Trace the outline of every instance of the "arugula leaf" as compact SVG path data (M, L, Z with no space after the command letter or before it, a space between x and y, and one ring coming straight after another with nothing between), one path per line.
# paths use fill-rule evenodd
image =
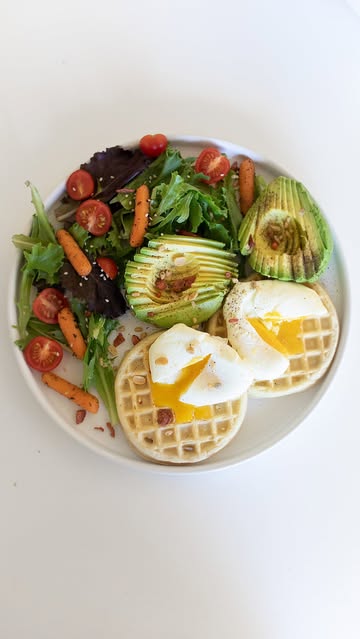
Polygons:
M35 209L35 214L33 217L33 221L31 233L31 237L39 241L43 244L52 243L56 243L56 239L54 230L47 216L44 205L38 191L34 185L32 185L28 180L25 184L31 188L31 199Z
M109 352L109 343L108 339L111 332L115 329L118 324L117 320L112 320L96 314L92 314L89 319L87 339L87 348L83 362L84 363L83 382L84 389L87 390L94 384L107 409L111 424L114 425L119 422L116 405L114 388L115 380L115 373L113 369Z
M41 336L48 337L57 341L61 343L64 347L68 347L66 341L62 332L57 324L47 324L35 317L31 316L27 324L27 334L24 338L16 340L15 343L18 346L23 350L32 338L37 336Z
M21 270L21 276L17 303L18 311L18 328L20 339L24 339L27 334L27 325L31 316L31 306L30 302L31 290L34 281L44 279L47 283L52 284L58 281L57 272L60 268L64 258L63 248L57 242L54 230L46 214L45 208L37 190L31 183L27 182L31 189L32 202L35 208L30 235L26 236L22 234L13 236L12 240L15 246L23 251L24 264Z
M138 176L126 185L127 189L136 191L137 187L144 183L148 185L150 189L158 184L168 182L173 172L185 167L189 167L189 159L184 160L178 150L168 145L165 151L157 158ZM121 204L123 208L129 211L134 209L135 197L135 193L118 193L112 202L117 201Z
M225 201L228 212L229 228L232 238L233 248L238 248L238 232L242 218L236 192L234 182L235 173L231 170L225 177L222 189L222 193Z
M227 226L228 211L226 199L220 190L204 185L205 188L186 182L177 172L173 172L169 183L160 185L154 188L151 195L150 227L153 233L172 233L181 227L196 233L200 229L206 237L222 241L228 246L232 246L232 239Z

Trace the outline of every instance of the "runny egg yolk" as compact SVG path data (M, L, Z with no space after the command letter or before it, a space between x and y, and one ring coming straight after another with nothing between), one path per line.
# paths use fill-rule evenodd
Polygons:
M251 324L261 338L269 345L286 356L298 354L302 353L304 349L302 341L300 337L303 318L299 318L295 320L287 321L279 321L278 318L272 317L271 320L267 317L272 323L272 327L269 329L260 318L248 318L249 323Z
M155 383L150 380L151 393L155 406L171 408L175 415L176 421L180 423L192 421L192 419L208 419L212 416L209 406L204 406L196 407L190 404L186 404L180 400L180 396L187 390L190 385L202 371L206 365L211 355L210 354L205 357L189 365L182 369L178 378L174 384Z

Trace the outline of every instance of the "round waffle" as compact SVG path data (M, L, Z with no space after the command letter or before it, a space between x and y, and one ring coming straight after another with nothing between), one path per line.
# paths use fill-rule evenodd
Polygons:
M187 464L202 461L222 449L237 433L244 419L248 399L246 394L233 401L219 403L209 407L210 417L204 420L194 419L186 423L177 423L173 421L164 424L163 416L169 416L169 409L156 407L152 400L150 383L149 348L161 332L157 332L147 336L131 349L125 356L117 372L115 383L115 395L120 423L127 439L137 452L146 458L159 463L170 464Z
M327 292L318 284L306 284L317 292L328 312L324 317L309 317L302 319L299 337L303 342L303 353L289 356L289 366L282 376L273 380L257 381L251 386L248 392L250 397L278 397L302 391L310 387L323 376L329 367L336 351L339 335L339 324L336 310ZM205 327L206 331L213 335L227 338L226 325L221 308L208 321Z

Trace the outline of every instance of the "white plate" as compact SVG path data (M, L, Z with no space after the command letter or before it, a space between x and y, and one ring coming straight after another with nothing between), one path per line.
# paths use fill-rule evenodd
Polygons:
M39 373L32 371L26 364L20 350L14 345L14 351L21 371L36 399L55 422L81 443L96 452L128 466L163 473L179 474L208 471L228 467L239 463L263 451L282 439L304 420L327 390L340 363L348 331L349 299L348 280L338 240L334 237L335 249L329 265L320 281L328 291L338 312L341 330L337 351L328 374L309 390L281 398L260 400L249 398L247 414L239 432L232 442L216 455L201 463L183 467L162 466L147 461L137 456L129 446L120 427L116 427L116 435L112 438L106 426L107 416L103 407L96 416L88 414L82 424L75 425L76 406L42 384ZM172 138L171 142L187 156L196 156L206 146L216 146L231 159L239 159L243 156L249 156L255 161L258 174L269 180L279 175L289 175L286 171L248 149L214 139L202 139L194 137ZM55 372L80 385L82 376L82 364L65 352L63 361ZM12 342L18 337L15 327L17 321L15 304L19 267L19 260L12 275L9 293L9 319ZM142 324L128 312L120 322L125 326L123 333L126 339L118 356L131 346L131 338L135 328ZM64 193L65 184L61 184L45 202L48 212ZM155 328L142 323L143 330L150 332ZM123 146L131 147L132 143Z

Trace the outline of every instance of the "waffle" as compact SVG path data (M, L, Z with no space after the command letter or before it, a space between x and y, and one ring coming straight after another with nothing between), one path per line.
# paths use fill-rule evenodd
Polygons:
M327 292L318 284L306 284L317 292L329 314L322 317L310 317L302 320L300 337L303 343L303 352L297 355L290 356L288 368L282 376L273 380L257 381L249 388L248 395L252 397L278 397L302 391L310 387L323 376L329 367L336 351L339 335L339 324L336 310ZM208 321L204 329L212 335L227 337L226 325L221 308Z
M244 419L247 405L247 394L235 400L219 403L209 407L211 415L207 420L198 420L194 418L192 422L159 424L159 409L153 403L150 386L149 348L161 332L157 332L147 336L126 354L118 370L115 383L115 393L119 419L125 435L129 442L141 456L156 462L166 464L188 464L204 460L223 448L237 433Z

